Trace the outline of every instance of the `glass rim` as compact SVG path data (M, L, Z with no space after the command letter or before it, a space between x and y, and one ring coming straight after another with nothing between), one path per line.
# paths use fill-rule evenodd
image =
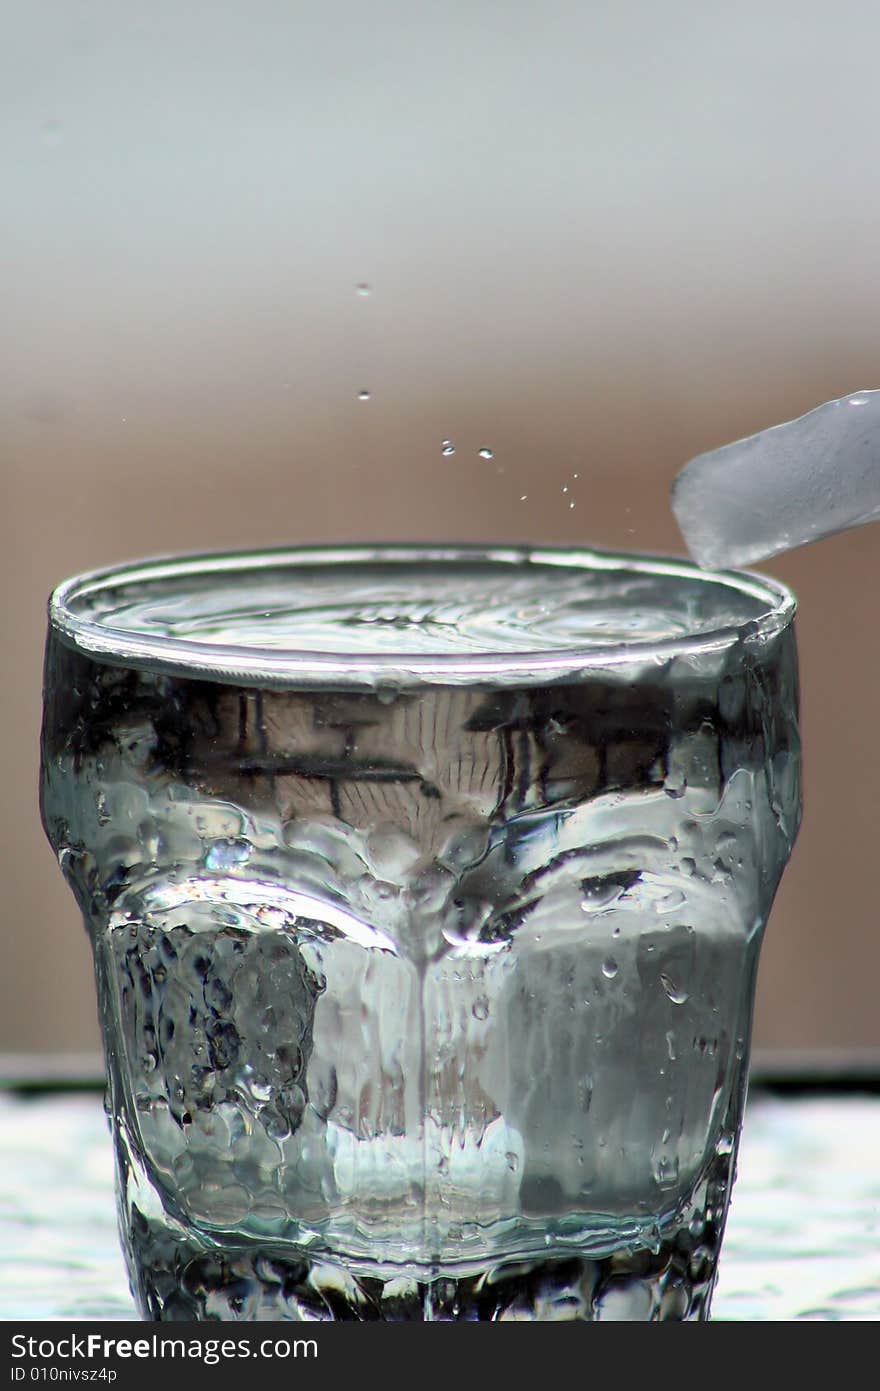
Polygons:
M746 570L703 570L690 561L671 556L601 550L589 547L416 542L383 544L302 545L210 552L180 552L120 563L71 576L53 588L48 601L49 631L74 649L98 661L185 677L266 686L338 685L357 688L446 683L476 684L485 679L532 685L640 662L660 665L675 657L717 652L743 641L764 642L791 624L798 606L793 592L781 581ZM590 571L617 570L713 583L734 590L766 606L759 614L692 634L680 634L660 639L636 638L607 646L589 644L501 653L346 653L204 642L119 628L75 613L76 601L119 585L214 574L219 576L296 566L397 565L425 563L487 563L522 568L530 565Z

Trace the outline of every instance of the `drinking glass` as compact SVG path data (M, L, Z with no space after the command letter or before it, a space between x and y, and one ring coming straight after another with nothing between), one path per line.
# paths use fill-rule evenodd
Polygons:
M800 822L794 598L782 585L750 574L708 573L679 561L560 549L390 546L165 558L68 579L50 597L40 798L44 827L82 912L94 955L123 1248L139 1312L148 1319L439 1320L691 1319L707 1317L733 1177L745 1092L755 976L764 924Z

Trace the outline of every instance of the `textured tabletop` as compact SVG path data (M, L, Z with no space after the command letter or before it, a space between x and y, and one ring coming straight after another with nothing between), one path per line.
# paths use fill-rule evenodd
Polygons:
M872 1320L880 1318L880 1096L778 1096L756 1093L749 1104L712 1316L725 1320ZM116 1235L111 1146L100 1101L95 1094L19 1096L0 1093L0 1319L123 1319L135 1317Z

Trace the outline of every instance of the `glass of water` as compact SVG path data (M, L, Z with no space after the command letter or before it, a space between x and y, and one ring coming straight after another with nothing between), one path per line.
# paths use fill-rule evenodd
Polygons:
M52 594L46 663L41 801L44 826L83 914L94 954L117 1169L120 1231L140 1313L149 1319L566 1320L706 1318L727 1209L744 1100L755 976L764 923L800 822L794 598L779 584L750 575L705 573L686 563L575 550L396 547L271 552L158 560L75 577Z

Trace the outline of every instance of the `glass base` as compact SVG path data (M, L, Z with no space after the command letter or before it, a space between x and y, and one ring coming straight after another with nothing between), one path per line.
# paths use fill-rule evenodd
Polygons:
M403 1268L394 1276L368 1274L333 1257L295 1248L204 1248L169 1227L147 1219L135 1210L126 1243L134 1295L143 1318L161 1321L291 1320L296 1321L678 1321L707 1319L719 1248L715 1232L707 1227L695 1238L687 1228L655 1251L629 1248L599 1259L574 1256L504 1262L466 1276Z

